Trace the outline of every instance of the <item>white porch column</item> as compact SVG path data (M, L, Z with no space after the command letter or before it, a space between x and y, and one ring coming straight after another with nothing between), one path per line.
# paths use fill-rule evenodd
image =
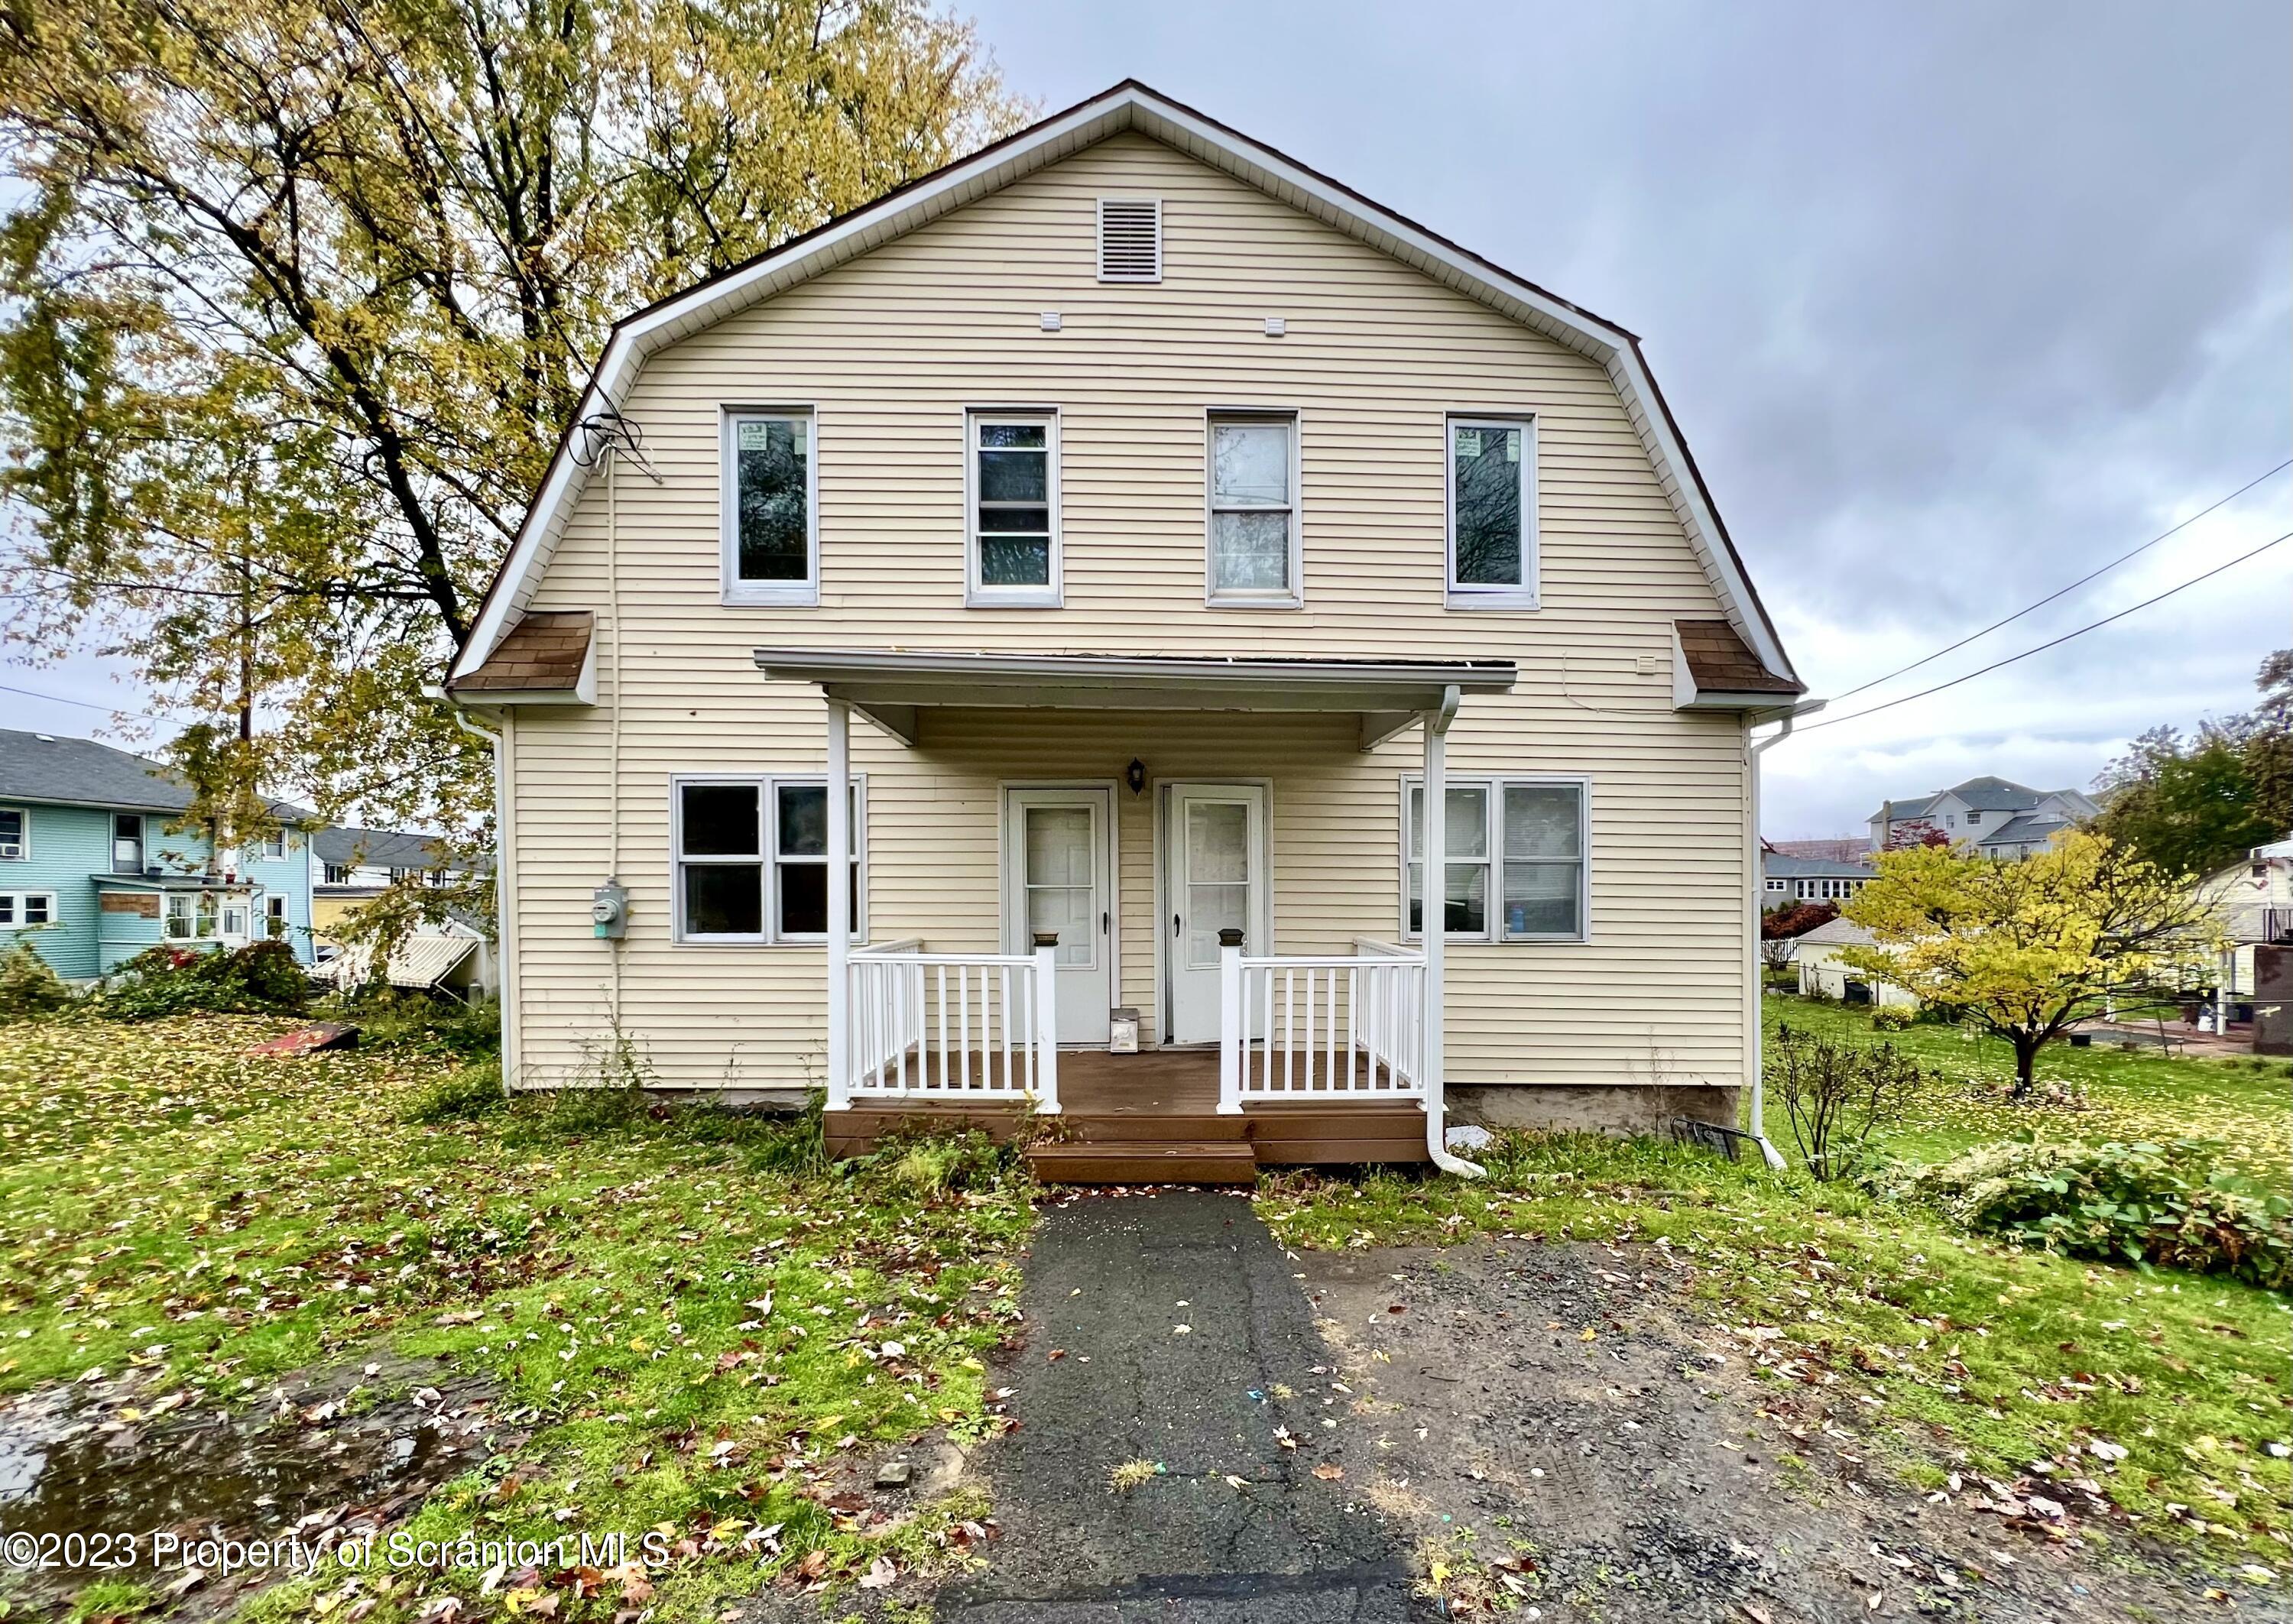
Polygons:
M1219 953L1220 1006L1219 1093L1217 1111L1220 1114L1242 1114L1244 1108L1241 1096L1244 1071L1248 1062L1243 1045L1244 1024L1243 1005L1244 982L1241 962L1244 933L1229 928L1221 930Z
M828 1016L826 1106L831 1110L849 1109L851 1086L849 991L852 829L850 826L849 709L846 702L831 698L827 702L827 1006Z
M1056 984L1057 933L1036 933L1033 937L1034 987L1032 1002L1037 1022L1033 1039L1037 1114L1042 1115L1061 1114L1057 1081L1057 1027Z
M1457 687L1449 687L1441 707L1422 714L1424 800L1420 821L1422 848L1422 938L1425 961L1423 1042L1421 1063L1430 1158L1445 1171L1479 1177L1485 1169L1448 1151L1446 1144L1444 993L1446 944L1446 735L1461 698Z

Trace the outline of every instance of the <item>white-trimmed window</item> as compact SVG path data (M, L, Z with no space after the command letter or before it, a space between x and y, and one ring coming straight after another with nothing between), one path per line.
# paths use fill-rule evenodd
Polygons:
M164 920L164 934L170 941L207 941L217 937L221 909L217 893L212 892L172 891L166 893Z
M1538 604L1535 422L1532 418L1454 417L1447 424L1447 602L1450 608L1534 609Z
M1056 411L976 410L967 414L968 602L982 605L1057 606L1061 600L1061 553L1059 499L1059 423Z
M289 936L291 926L288 896L272 893L265 897L266 935L271 940L284 940Z
M1769 893L1780 893L1787 892L1788 882L1783 878L1768 878L1765 883L1765 888Z
M1299 448L1298 418L1293 412L1212 412L1208 420L1208 506L1207 598L1213 603L1291 606L1300 602Z
M1506 776L1447 779L1443 901L1446 933L1449 940L1476 941L1585 941L1588 912L1588 783L1584 779ZM1404 934L1414 940L1423 928L1422 779L1406 778L1403 808Z
M0 860L20 860L29 858L28 829L29 820L28 810L20 807L0 807Z
M817 775L683 778L672 781L676 939L685 942L781 943L823 941L826 938L828 884L826 780ZM852 874L852 940L865 940L864 783L856 778L851 781Z
M808 408L728 409L723 425L721 508L722 585L724 602L741 605L811 605L818 603L819 560L814 414Z
M1841 901L1851 897L1866 882L1860 879L1846 878L1803 878L1796 881L1795 894L1799 901Z
M116 873L142 874L146 865L145 819L139 813L119 812L113 815L112 846L112 867Z
M45 892L0 892L0 929L21 929L50 925L58 919L55 893Z

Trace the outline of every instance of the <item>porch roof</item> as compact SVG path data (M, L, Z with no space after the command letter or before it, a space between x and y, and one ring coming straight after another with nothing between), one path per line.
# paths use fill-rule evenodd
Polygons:
M1420 713L1445 708L1454 696L1507 691L1516 683L1517 667L1511 660L1398 661L1359 659L898 651L758 648L754 662L768 678L816 683L830 698L844 700L895 737L915 743L917 710L930 707L1358 713L1362 719L1362 748L1369 748L1408 727Z

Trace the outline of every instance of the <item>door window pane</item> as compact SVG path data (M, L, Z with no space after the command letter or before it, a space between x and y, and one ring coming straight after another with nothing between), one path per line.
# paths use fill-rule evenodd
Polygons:
M1183 922L1185 961L1190 968L1211 968L1218 965L1221 929L1248 930L1249 874L1248 807L1244 803L1195 801L1187 804L1186 825L1187 888Z
M809 419L802 417L745 417L735 420L736 498L735 537L738 577L743 581L802 583L810 578L809 510Z
M1024 828L1027 927L1031 935L1046 931L1057 933L1057 962L1061 967L1089 968L1095 966L1097 933L1092 812L1085 807L1029 807L1024 810Z
M1519 586L1523 585L1523 496L1526 465L1524 430L1520 425L1452 424L1452 494L1455 584L1462 586Z

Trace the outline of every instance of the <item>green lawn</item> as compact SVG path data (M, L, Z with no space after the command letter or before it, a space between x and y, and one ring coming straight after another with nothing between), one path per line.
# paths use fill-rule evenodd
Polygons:
M1025 1184L985 1152L927 1146L846 1174L802 1166L806 1135L705 1110L648 1112L617 1095L417 1120L452 1062L417 1052L255 1058L244 1050L286 1022L200 1016L141 1026L72 1020L0 1026L0 1391L141 1366L154 1400L246 1402L280 1373L394 1349L500 1383L503 1408L531 1411L531 1442L432 1497L413 1524L424 1539L662 1529L686 1552L656 1580L655 1616L694 1619L781 1571L851 1577L887 1554L904 1566L978 1508L957 1497L889 1527L868 1525L809 1480L847 1450L945 1428L960 1438L993 1431L982 1359L1017 1318L1015 1249L1031 1224ZM458 1571L419 1583L366 1584L385 1620L417 1615L445 1594L475 1605L478 1574ZM624 1600L611 1585L556 1615L608 1617ZM266 1594L260 1610L301 1607L319 1587L303 1580Z
M2293 1463L2270 1451L2293 1442L2293 1304L2281 1295L2210 1277L2115 1267L2013 1248L1957 1231L1927 1212L1656 1142L1507 1135L1487 1157L1487 1182L1291 1175L1261 1183L1259 1208L1287 1243L1327 1248L1462 1240L1491 1233L1664 1246L1697 1260L1695 1307L1715 1339L1776 1386L1776 1409L1811 1432L1827 1423L1923 1487L1942 1487L1952 1471L2011 1482L2038 1461L2093 1482L2147 1534L2190 1542L2225 1565L2293 1569ZM2002 1099L2013 1067L2005 1046L1930 1025L1892 1036L1943 1077L1882 1143L1896 1154L1927 1159L2020 1132L2079 1139L2216 1136L2232 1142L2224 1159L2282 1185L2289 1143L2286 1068L2060 1048L2042 1058L2039 1078L2076 1083L2085 1100L2016 1108ZM1771 998L1768 1017L1875 1041L1867 1012ZM2086 1523L2087 1537L2109 1538L2107 1519ZM1789 1149L1779 1106L1769 1124Z
M2076 1048L2060 1040L2041 1051L2036 1067L2035 1099L2018 1104L2006 1096L2013 1079L2012 1047L2002 1039L1969 1034L1957 1027L1921 1022L1898 1032L1876 1033L1867 1009L1771 995L1764 1002L1765 1026L1770 1036L1782 1025L1864 1042L1890 1041L1936 1075L1934 1085L1920 1093L1905 1121L1874 1140L1907 1159L1943 1160L1973 1144L2029 1135L2088 1141L2160 1141L2188 1136L2222 1141L2224 1166L2276 1188L2293 1185L2293 1060L2211 1060L2106 1047ZM1770 1135L1787 1144L1790 1130L1779 1103L1770 1102Z

